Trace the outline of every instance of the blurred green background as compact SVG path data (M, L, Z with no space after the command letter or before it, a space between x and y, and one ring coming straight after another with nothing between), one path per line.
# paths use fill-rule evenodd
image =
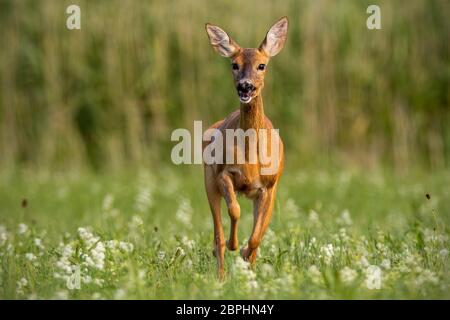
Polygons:
M35 0L23 1L0 0L0 166L5 169L20 166L55 169L84 168L103 170L148 164L155 160L170 165L171 131L179 127L192 129L194 120L203 120L205 127L239 107L228 61L215 54L209 44L204 29L205 22L211 22L224 28L242 47L257 47L271 24L284 15L289 15L290 25L287 46L269 67L264 94L265 112L279 129L286 145L287 161L290 165L337 165L368 168L383 166L404 172L416 166L431 171L448 167L450 154L449 61L449 2L445 0L375 1L208 1L204 0L166 1L85 1ZM66 27L66 6L75 3L81 6L81 30L69 31ZM380 4L382 17L382 30L367 30L368 4Z

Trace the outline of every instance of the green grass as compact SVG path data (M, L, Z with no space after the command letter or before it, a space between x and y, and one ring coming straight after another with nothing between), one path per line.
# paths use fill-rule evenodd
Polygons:
M255 270L249 269L238 257L238 252L226 252L227 279L220 283L215 276L215 260L212 255L212 223L202 183L201 167L188 171L178 168L159 169L155 172L139 170L108 175L68 172L63 174L20 172L0 175L0 299L33 298L109 299L212 298L300 299L417 298L450 298L449 279L449 229L450 211L449 172L441 172L431 175L416 174L401 178L384 173L369 173L335 170L324 171L288 170L282 180L269 233L262 242ZM239 228L239 239L242 243L248 238L252 223L250 202L240 197L242 216ZM80 289L69 289L63 268L79 266L83 280ZM224 230L228 234L229 221L227 213L223 211ZM21 205L26 198L26 208ZM115 243L108 240L124 241Z

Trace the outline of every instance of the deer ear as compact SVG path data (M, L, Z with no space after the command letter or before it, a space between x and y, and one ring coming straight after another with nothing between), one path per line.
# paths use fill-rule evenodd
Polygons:
M231 57L235 55L241 48L230 38L226 32L219 27L208 23L206 25L206 30L211 44L215 50L217 52L221 55L225 57Z
M287 17L284 17L279 20L271 27L262 43L259 48L263 52L270 57L272 57L279 53L284 46L287 36L288 25L288 21Z

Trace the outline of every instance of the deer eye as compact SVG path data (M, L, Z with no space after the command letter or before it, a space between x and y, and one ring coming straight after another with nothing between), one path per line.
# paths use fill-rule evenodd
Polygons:
M259 64L257 68L259 70L265 70L266 65L264 64Z
M233 70L238 70L239 69L239 65L236 63L232 63L231 65Z

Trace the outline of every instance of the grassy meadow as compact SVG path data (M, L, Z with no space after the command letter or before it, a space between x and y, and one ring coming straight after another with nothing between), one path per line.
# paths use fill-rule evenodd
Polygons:
M204 120L204 128L239 107L228 60L215 54L208 41L204 26L207 21L222 26L242 47L258 47L272 23L286 14L290 19L288 40L282 52L271 61L267 71L264 95L265 112L281 132L292 162L300 164L324 161L328 164L342 163L351 166L377 167L381 164L392 166L398 171L407 171L410 167L421 166L427 169L439 169L447 165L450 153L449 62L449 5L447 0L378 1L382 17L382 30L368 30L366 26L368 0L321 1L293 0L248 1L241 3L226 1L192 0L168 1L115 0L77 1L81 9L81 30L66 30L66 7L73 2L56 0L1 0L0 5L0 164L10 167L20 165L59 168L91 166L97 170L118 169L128 165L146 164L150 157L169 163L170 134L175 127L192 128L194 120Z
M99 299L156 299L169 298L190 299L203 298L232 299L236 298L275 299L342 299L381 298L450 299L449 248L450 193L448 187L450 171L433 176L418 175L397 179L386 173L366 173L347 171L290 170L290 174L282 180L271 226L260 248L255 269L250 268L236 252L226 251L227 278L223 283L216 279L216 263L212 253L213 228L211 216L204 193L199 170L188 171L167 169L159 172L139 171L105 176L70 174L54 176L49 172L38 175L19 173L1 177L0 194L2 224L0 228L0 299L64 299L68 298ZM242 214L239 230L239 241L243 243L248 239L252 224L252 215L249 201L242 201ZM74 274L78 267L81 283L80 289L73 288ZM226 235L229 227L229 218L223 205L223 218Z
M445 0L375 1L346 0L220 1L196 0L151 1L129 0L0 0L0 299L252 299L450 299L449 249L450 241L450 124L449 2ZM233 85L229 61L215 54L208 42L204 26L207 21L221 26L243 47L258 47L271 24L285 14L290 18L287 45L268 67L264 92L264 108L285 142L286 167L280 184L272 222L259 250L256 267L252 269L234 252L226 251L226 281L216 279L216 261L212 254L213 224L203 185L201 166L174 166L170 160L172 130L182 127L192 130L194 120L203 120L203 128L235 110L239 104ZM238 239L243 245L250 235L253 219L249 200L240 199L242 211ZM66 29L66 6L76 3L81 7L81 30ZM368 30L366 8L373 3L381 7L382 30ZM229 231L229 216L223 205L222 216L227 236Z

